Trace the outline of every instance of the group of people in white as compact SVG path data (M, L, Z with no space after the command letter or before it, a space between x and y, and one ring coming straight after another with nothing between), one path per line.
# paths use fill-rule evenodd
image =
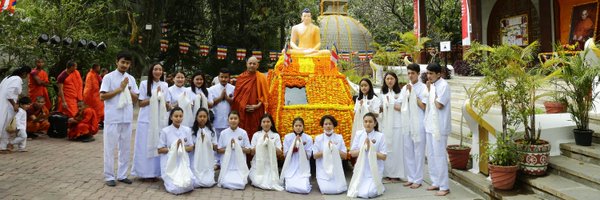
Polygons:
M312 189L310 159L314 158L316 165L316 178L321 194L338 194L346 192L349 197L371 198L382 195L385 190L383 178L390 183L406 179L404 186L416 189L422 185L424 160L426 146L430 174L433 184L427 189L437 191L436 196L449 194L445 145L450 128L450 89L446 81L441 78L441 66L431 63L427 68L428 82L419 82L420 67L414 63L408 66L409 83L400 89L397 76L390 72L385 75L385 84L380 95L376 95L368 78L360 81L360 93L356 101L351 147L349 153L341 134L334 133L338 121L331 115L322 116L320 123L324 132L313 138L304 131L304 120L300 117L293 119L293 132L285 135L282 141L271 116L265 113L260 122L258 130L250 139L245 130L239 127L240 115L237 111L232 111L230 105L233 99L234 86L229 84L229 72L223 69L219 74L219 84L206 89L203 74L197 73L191 77L191 88L184 87L185 73L177 72L174 78L175 85L170 87L161 80L163 65L153 64L148 71L148 80L142 81L138 89L133 77L126 72L131 64L131 55L122 51L116 58L117 69L105 76L101 86L101 99L105 101L104 158L104 172L106 185L115 187L116 181L131 184L126 174L129 158L129 146L131 135L133 112L132 99L138 99L140 108L137 124L132 175L146 179L162 178L167 191L174 194L185 193L197 188L218 186L224 188L238 190L244 189L249 179L253 186L264 189L304 194L310 193ZM341 162L350 157L356 158L353 175L348 185ZM114 175L114 149L117 145L119 150L118 173ZM280 172L277 158L285 158ZM247 156L252 156L250 168L247 164ZM210 120L213 110L214 121Z

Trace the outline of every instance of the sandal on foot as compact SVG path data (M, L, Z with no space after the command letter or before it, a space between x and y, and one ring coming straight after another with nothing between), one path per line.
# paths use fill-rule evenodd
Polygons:
M436 191L435 196L445 196L449 194L451 192L448 190L441 190L437 192Z
M407 182L403 184L404 187L408 187L414 184L410 182Z
M421 187L423 185L421 184L413 183L410 187L410 189L416 189Z
M435 186L431 186L429 187L425 190L430 191L439 190L439 187Z

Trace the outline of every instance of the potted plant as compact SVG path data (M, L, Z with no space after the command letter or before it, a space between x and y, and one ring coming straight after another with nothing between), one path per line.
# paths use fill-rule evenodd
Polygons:
M515 142L521 155L520 164L520 169L524 174L533 175L545 175L546 173L551 147L550 143L540 138L542 131L537 122L536 124L536 101L543 97L548 96L553 93L549 92L538 94L537 92L540 87L544 86L556 77L559 72L556 68L554 62L547 62L540 65L534 63L534 49L537 49L537 41L524 48L515 48L521 51L521 59L516 61L521 62L522 67L511 69L515 83L515 90L517 95L514 96L514 100L512 113L516 118L516 124L524 126L522 137L516 140Z
M497 189L504 190L509 190L513 188L515 182L518 169L518 162L521 157L517 150L517 147L510 136L507 136L503 138L498 138L495 144L489 144L487 150L483 155L489 159L489 172L492 182L492 186ZM514 130L510 131L514 134Z
M594 99L600 94L600 90L597 89L600 83L594 79L600 75L600 67L597 63L589 62L585 56L599 56L593 51L587 49L580 53L570 56L563 51L559 52L559 56L554 60L562 65L560 69L560 79L563 83L557 84L561 92L566 94L562 100L567 106L567 110L571 115L572 120L576 123L576 127L573 131L576 144L583 146L590 146L591 144L594 131L588 128L590 119L589 111L594 108ZM592 48L597 48L592 43Z
M546 112L546 113L550 114L555 113L564 113L567 111L567 107L565 103L561 101L563 95L559 92L555 91L553 92L552 93L552 100L545 101L543 105L544 105ZM557 83L552 83L555 84Z
M448 145L446 149L448 154L451 167L455 169L465 170L467 169L467 165L469 161L471 148L469 146L463 145L463 121L464 111L461 115L460 143L457 145ZM472 94L469 93L466 87L463 86L467 94L467 98L470 99Z
M496 144L490 144L485 152L481 156L481 160L485 160L489 159L489 170L494 188L503 189L512 189L518 168L519 153L513 140L514 133L514 129L518 124L520 118L515 114L517 97L522 96L524 86L519 82L514 80L515 72L528 65L529 54L531 54L538 42L534 42L527 47L523 48L516 46L502 45L494 47L473 43L470 49L466 52L465 57L475 68L481 72L484 77L474 87L470 88L468 93L477 95L471 95L470 104L480 113L487 113L492 106L499 106L501 117L501 131L496 131L495 135L497 139Z

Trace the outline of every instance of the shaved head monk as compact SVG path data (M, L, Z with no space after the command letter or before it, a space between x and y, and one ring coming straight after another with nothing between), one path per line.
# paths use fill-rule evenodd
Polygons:
M86 76L85 82L85 86L83 91L84 103L95 111L99 122L103 120L104 114L104 102L100 98L100 86L102 79L100 75L100 64L93 64L92 67Z
M51 103L46 86L49 84L49 78L47 73L44 69L45 64L44 59L38 58L35 62L36 66L31 72L29 78L29 85L28 83L29 90L29 94L31 99L38 98L36 97L41 96L44 98L45 106L47 110L51 110Z
M258 73L259 62L256 57L251 57L247 60L246 67L247 65L247 70L238 76L234 92L234 96L232 110L238 110L240 117L240 124L239 126L247 132L250 139L258 129L260 119L264 114L267 106L268 88L266 76L259 72Z
M57 110L67 116L71 118L77 114L78 110L77 102L83 100L83 82L80 74L77 68L77 63L73 61L69 61L67 64L67 68L59 75L57 79L58 87L58 93Z

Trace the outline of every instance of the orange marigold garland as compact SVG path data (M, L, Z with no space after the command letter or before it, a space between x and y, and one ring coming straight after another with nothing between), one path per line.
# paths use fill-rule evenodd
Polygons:
M349 149L350 142L354 103L351 98L350 88L344 75L338 72L337 67L331 67L329 58L328 56L314 57L301 57L293 56L294 61L288 66L283 66L282 57L280 57L274 69L269 71L268 77L270 86L269 89L270 95L268 99L269 103L268 112L273 114L275 119L277 128L282 136L288 133L292 132L292 122L295 117L302 117L305 121L305 132L313 137L323 132L319 124L321 117L325 115L332 115L339 121L338 126L335 130L337 133L342 135ZM305 87L308 104L300 105L284 105L285 91L285 87ZM302 58L303 64L312 61L314 65L308 63L309 66L300 67L298 61Z

